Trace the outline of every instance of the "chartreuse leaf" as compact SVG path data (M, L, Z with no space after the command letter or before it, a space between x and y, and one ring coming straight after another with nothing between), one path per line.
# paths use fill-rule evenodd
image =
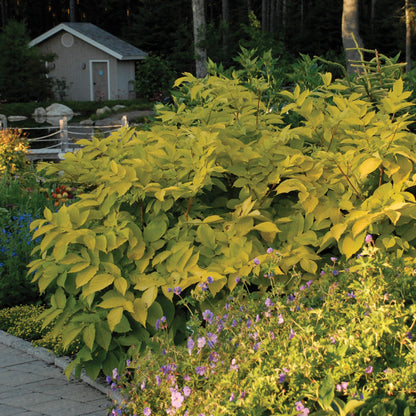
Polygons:
M96 332L94 323L92 323L90 324L84 328L83 333L83 340L86 346L87 346L92 352L95 339L95 334Z
M359 251L362 247L363 246L366 233L363 233L355 237L350 233L348 233L345 237L341 239L338 245L340 249L341 253L345 255L347 259L349 258Z
M167 229L167 224L163 218L162 217L158 217L154 219L145 227L143 234L144 241L148 243L154 242L160 239L165 233Z
M95 276L98 270L98 266L90 266L86 268L78 272L78 273L75 279L77 289L78 288L84 286Z
M83 330L84 326L82 323L71 324L71 323L65 327L65 331L62 334L62 344L64 349L67 349L69 345L80 333Z
M148 311L146 303L143 299L137 298L139 299L135 299L133 303L134 307L134 312L132 313L131 314L134 319L145 327L147 319Z
M121 307L116 307L110 310L107 316L107 320L109 327L110 331L113 332L116 325L121 321L123 314L123 307L119 306Z
M333 401L335 394L335 384L333 378L329 372L323 380L319 387L318 394L318 399L319 403L324 410L332 410L331 405Z

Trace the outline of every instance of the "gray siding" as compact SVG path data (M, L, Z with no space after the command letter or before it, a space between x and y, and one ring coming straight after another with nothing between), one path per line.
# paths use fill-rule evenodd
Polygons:
M91 100L92 86L90 85L91 79L90 70L91 68L90 61L109 61L109 69L110 99L128 99L128 81L135 78L134 69L136 64L131 61L123 62L100 50L73 35L73 46L67 47L62 45L61 38L65 31L61 31L37 45L40 52L45 53L53 53L57 55L54 61L55 67L49 74L49 78L60 79L65 79L68 86L66 98L70 100L88 101Z

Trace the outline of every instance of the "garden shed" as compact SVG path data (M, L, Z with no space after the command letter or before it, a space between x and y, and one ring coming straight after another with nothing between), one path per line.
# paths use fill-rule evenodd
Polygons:
M55 89L58 99L62 99L62 93L65 93L65 99L80 101L99 101L119 99L132 99L136 97L134 91L136 62L143 59L147 56L145 52L102 29L90 23L71 22L60 24L32 40L29 44L30 48L36 46L41 54L54 54L55 58L52 63L48 63L50 72L48 76L54 79Z

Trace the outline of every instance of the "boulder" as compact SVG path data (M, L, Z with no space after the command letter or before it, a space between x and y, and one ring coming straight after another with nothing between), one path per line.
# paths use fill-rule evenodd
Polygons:
M35 109L32 115L34 118L39 117L46 117L47 113L44 107L39 107Z
M112 110L115 112L117 112L122 109L126 108L126 106L124 105L119 105L121 104L117 105L116 105L112 107Z
M64 116L71 117L75 114L74 113L72 109L62 104L56 103L52 104L46 108L46 113L47 117L57 117Z
M78 123L82 126L90 126L94 125L94 121L89 118L84 120L83 120Z
M111 109L107 106L100 108L96 110L96 114L98 115L102 115L106 113L110 113L111 111Z
M47 115L45 108L41 107L39 107L35 109L32 115L33 119L38 123L44 123L46 119Z
M17 115L15 116L9 116L8 119L10 122L16 122L25 120L28 118L25 116L21 116Z

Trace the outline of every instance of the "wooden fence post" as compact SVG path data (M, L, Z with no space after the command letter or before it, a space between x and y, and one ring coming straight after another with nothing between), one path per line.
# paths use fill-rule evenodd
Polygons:
M66 153L69 148L68 133L67 116L62 119L61 118L59 122L60 130L61 151L61 153Z

